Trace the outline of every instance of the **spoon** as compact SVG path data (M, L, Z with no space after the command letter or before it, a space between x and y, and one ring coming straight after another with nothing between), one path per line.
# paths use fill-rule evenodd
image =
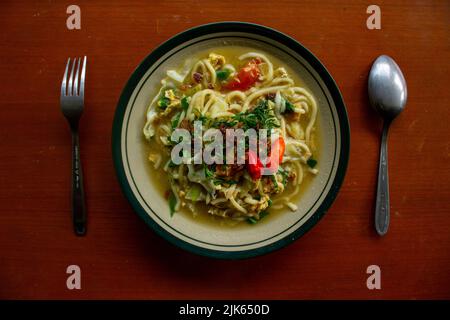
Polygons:
M404 109L407 99L407 88L405 79L399 67L392 58L386 55L381 55L375 60L370 71L368 81L368 92L370 103L375 110L379 113L384 120L381 142L379 165L375 217L375 226L377 233L381 236L386 235L389 225L390 214L389 195L388 166L387 140L389 127L394 118Z

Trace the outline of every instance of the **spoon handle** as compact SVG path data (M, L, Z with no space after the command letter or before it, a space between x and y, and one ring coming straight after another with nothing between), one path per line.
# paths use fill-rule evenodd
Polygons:
M377 195L376 199L375 218L375 226L377 233L381 236L386 235L389 225L390 214L389 195L388 166L388 161L387 140L390 121L386 120L384 123L381 142L380 155L378 176Z

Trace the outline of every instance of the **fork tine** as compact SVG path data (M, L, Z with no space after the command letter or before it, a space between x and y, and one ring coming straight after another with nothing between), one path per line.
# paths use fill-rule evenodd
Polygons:
M70 75L68 85L67 95L70 96L74 95L73 94L73 78L76 59L77 58L75 58L72 64L71 72Z
M81 73L80 86L80 91L79 95L82 97L84 97L85 78L86 70L87 58L88 57L84 56L82 69Z
M61 96L65 96L66 94L67 79L68 71L70 63L70 58L68 58L64 75L62 82L61 89Z
M78 87L79 77L79 73L81 58L79 58L74 61L74 65L75 63L77 64L75 76L73 86L73 95L76 96L78 95Z

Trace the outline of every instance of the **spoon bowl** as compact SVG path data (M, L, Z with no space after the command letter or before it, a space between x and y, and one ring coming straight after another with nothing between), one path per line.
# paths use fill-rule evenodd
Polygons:
M394 118L404 109L407 99L407 88L405 79L399 67L393 59L386 55L382 55L375 60L373 64L369 75L368 86L369 99L372 106L383 118L392 120Z

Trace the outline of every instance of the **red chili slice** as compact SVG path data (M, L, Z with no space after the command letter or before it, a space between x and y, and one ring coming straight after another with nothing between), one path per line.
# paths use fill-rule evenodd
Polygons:
M225 85L225 88L229 90L238 90L245 91L253 85L258 81L260 75L260 71L258 65L260 64L260 60L254 59L248 62L238 73L230 82Z
M249 173L253 180L257 180L261 178L261 173L263 166L261 162L256 153L250 150L248 152L248 158L247 169Z

